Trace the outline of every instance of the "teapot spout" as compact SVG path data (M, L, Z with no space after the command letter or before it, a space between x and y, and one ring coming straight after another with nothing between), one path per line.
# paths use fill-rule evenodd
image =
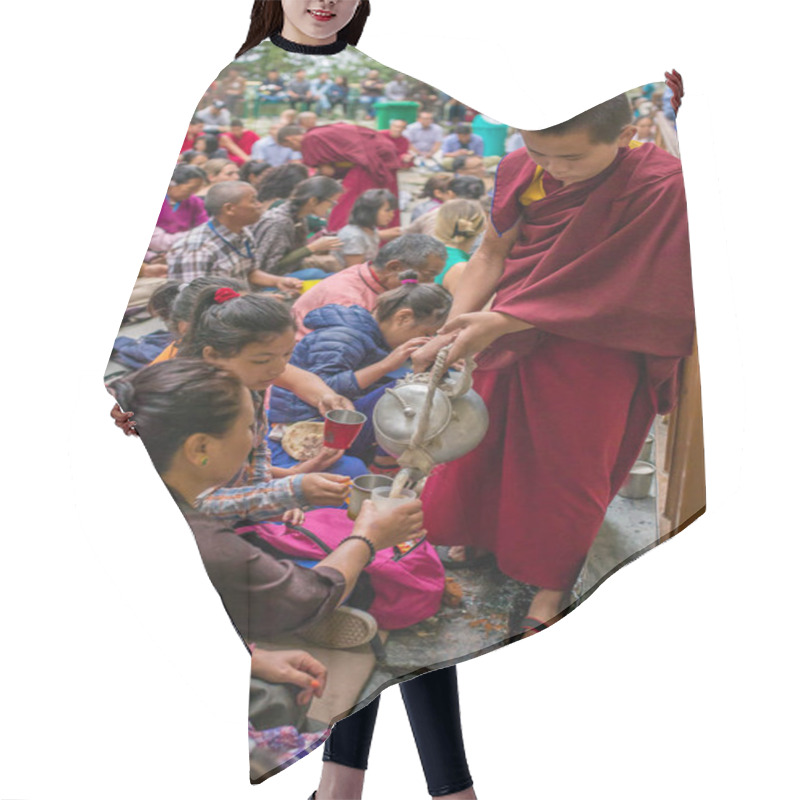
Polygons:
M410 475L410 471L420 472L423 476L430 473L436 463L427 452L422 448L408 448L398 459L398 463L405 469L400 472L408 470Z

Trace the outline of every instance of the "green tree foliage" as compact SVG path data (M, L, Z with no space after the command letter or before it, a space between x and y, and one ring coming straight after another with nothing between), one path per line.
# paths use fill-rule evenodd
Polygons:
M396 71L382 65L357 50L350 49L334 56L311 56L288 52L265 41L233 63L247 80L261 82L269 70L275 69L288 76L298 69L306 69L310 78L314 78L321 72L329 72L331 76L344 75L350 84L359 83L370 69L377 69L384 80L391 80ZM228 67L220 73L218 80L224 78L228 70Z

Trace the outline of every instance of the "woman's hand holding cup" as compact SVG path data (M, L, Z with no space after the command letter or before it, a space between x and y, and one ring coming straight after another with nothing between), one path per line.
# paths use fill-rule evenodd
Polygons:
M411 539L415 539L426 535L423 525L423 512L421 500L415 499L394 508L379 510L371 500L364 501L353 529L353 535L363 536L369 539L377 550L393 547Z
M323 473L312 473L304 475L301 484L303 493L308 503L315 506L342 506L345 502L349 491L350 479L346 476Z

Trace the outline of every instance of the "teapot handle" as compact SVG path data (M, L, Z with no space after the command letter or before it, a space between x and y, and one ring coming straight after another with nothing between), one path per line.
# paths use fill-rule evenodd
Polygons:
M401 395L394 390L390 388L385 391L385 393L393 397L403 408L403 412L406 417L411 418L416 417L416 411L408 404L406 402Z
M452 390L449 394L450 398L455 398L463 396L471 389L473 384L472 375L477 366L475 359L471 356L466 358L465 369L459 375Z

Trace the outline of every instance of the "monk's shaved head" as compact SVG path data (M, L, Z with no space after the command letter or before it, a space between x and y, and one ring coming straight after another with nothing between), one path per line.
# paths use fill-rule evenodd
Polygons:
M632 111L630 103L626 95L622 94L596 106L566 121L542 130L532 132L542 135L551 136L559 136L582 129L587 130L591 143L612 143L618 138L623 128L632 124Z

